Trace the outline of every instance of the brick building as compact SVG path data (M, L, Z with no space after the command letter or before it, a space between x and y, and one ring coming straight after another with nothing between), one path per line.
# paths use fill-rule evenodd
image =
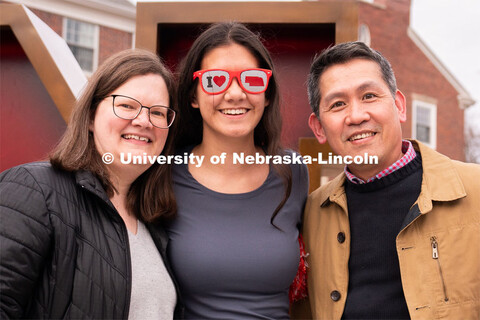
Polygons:
M104 60L113 54L124 49L132 48L134 43L136 8L129 0L5 0L0 2L6 2L24 4L67 42L81 67L87 75L91 74Z
M371 3L359 2L359 38L369 43L371 47L383 53L391 63L396 75L398 88L404 93L407 99L407 122L403 124L403 131L404 137L413 137L425 142L440 152L458 160L465 160L464 149L464 109L475 103L469 94L441 62L435 56L410 27L410 16L411 0L376 0Z

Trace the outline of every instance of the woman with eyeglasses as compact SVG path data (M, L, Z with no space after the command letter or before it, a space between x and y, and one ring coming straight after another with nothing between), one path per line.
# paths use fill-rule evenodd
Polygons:
M167 166L154 163L125 163L120 160L122 156L156 156L170 152L171 140L168 134L175 117L175 85L172 75L154 54L139 50L127 50L111 57L93 74L77 103L65 134L51 155L49 162L30 163L9 169L0 175L0 238L1 242L0 263L0 319L19 318L165 319L181 316L182 310L165 252L168 238L162 227L163 221L176 215L176 205L171 185L171 177Z
M231 22L215 24L201 34L193 44L181 66L178 92L179 106L176 139L176 154L188 153L204 159L202 164L192 161L187 164L175 165L173 169L174 189L178 207L178 217L166 227L170 238L168 252L180 289L187 319L239 319L246 318L283 319L289 317L289 288L296 275L300 260L298 230L308 189L307 166L299 165L264 163L260 160L254 164L240 163L237 157L289 156L280 145L281 123L279 95L276 75L270 55L257 36L240 23Z

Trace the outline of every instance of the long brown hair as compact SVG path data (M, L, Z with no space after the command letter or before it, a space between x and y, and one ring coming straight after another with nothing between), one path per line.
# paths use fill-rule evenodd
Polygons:
M89 129L89 125L94 118L97 107L102 100L117 88L133 77L148 74L158 74L164 79L169 95L170 108L176 109L176 91L175 82L172 74L163 64L157 55L144 50L134 49L123 51L112 56L103 63L91 77L82 94L76 103L68 126L64 135L50 156L50 161L53 167L67 171L87 170L93 173L101 182L108 196L112 197L116 191L109 177L109 173L96 148L92 134ZM176 203L173 193L170 170L169 166L155 163L132 183L127 195L127 208L140 220L146 222L154 222L162 218L172 218L176 213ZM172 136L171 132L167 138L162 154L171 154L173 147Z
M276 74L272 59L268 51L262 43L259 36L251 31L243 24L236 22L223 22L212 25L199 36L195 41L181 64L179 77L178 98L179 116L175 125L176 147L180 148L191 145L197 145L201 143L203 138L203 120L198 109L192 108L191 104L194 98L198 80L193 80L193 73L201 68L202 60L207 53L220 46L236 43L248 49L256 58L259 63L258 67L273 70L265 96L269 103L254 131L254 145L261 147L269 155L283 155L284 151L280 143L282 124L279 89L276 79ZM283 206L291 194L292 178L291 168L287 165L272 165L284 182L285 188L284 197L275 210L272 216L271 222Z

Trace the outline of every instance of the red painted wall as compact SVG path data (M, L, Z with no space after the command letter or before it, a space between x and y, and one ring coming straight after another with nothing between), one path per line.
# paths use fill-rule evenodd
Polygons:
M45 159L50 151L64 132L66 125L59 112L33 67L10 28L2 27L0 31L0 63L1 67L0 88L0 172L18 164Z

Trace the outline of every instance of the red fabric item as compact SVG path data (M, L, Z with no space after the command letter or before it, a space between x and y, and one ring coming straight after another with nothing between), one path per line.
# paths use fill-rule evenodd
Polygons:
M302 235L300 234L298 239L300 250L300 259L297 273L290 287L289 293L289 297L290 303L306 298L308 296L307 287L307 271L308 265L306 259L309 254L305 252L305 248Z

